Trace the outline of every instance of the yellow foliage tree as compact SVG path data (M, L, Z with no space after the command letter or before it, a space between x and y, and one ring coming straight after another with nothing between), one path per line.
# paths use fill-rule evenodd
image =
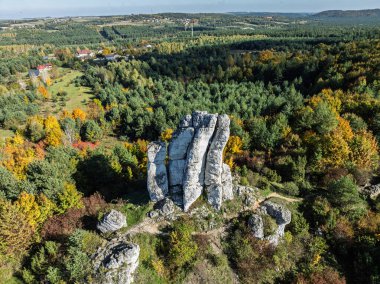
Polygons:
M51 97L47 89L43 86L39 86L38 88L38 92L46 99L49 99Z
M61 144L62 143L63 133L61 129L57 119L53 116L49 116L45 119L44 124L46 135L46 136L44 140L47 145L53 146L57 146Z
M58 205L57 212L60 213L65 213L68 209L73 208L82 208L83 204L81 200L82 196L82 194L78 192L74 184L66 183L68 184L65 184L64 190L63 192L58 194Z
M351 153L350 157L352 161L358 168L370 170L371 169L375 169L379 166L379 162L378 145L376 140L371 133L366 131L361 132L356 134L352 140L350 144L351 149Z
M34 231L27 220L24 214L19 210L17 206L13 205L10 201L0 198L0 255L12 255L19 256L23 254L31 243L34 235Z
M2 151L3 153L3 158L1 164L10 171L16 176L20 179L25 178L25 174L27 166L36 158L36 154L29 142L28 144L20 134L16 134L13 138L8 138L5 143L5 146Z
M243 143L240 137L238 136L230 136L226 146L226 153L231 154L238 154L242 153L242 149Z
M45 195L41 194L38 196L33 195L26 192L22 192L17 199L14 204L18 209L18 210L24 214L26 219L29 224L34 230L40 227L49 217L53 215L56 207L54 203L48 199Z
M162 132L160 137L162 141L169 141L172 137L173 133L173 129L169 128Z
M74 109L72 112L72 117L73 119L77 119L77 118L81 120L82 121L84 121L85 120L87 116L86 112L82 111L84 110L78 109Z

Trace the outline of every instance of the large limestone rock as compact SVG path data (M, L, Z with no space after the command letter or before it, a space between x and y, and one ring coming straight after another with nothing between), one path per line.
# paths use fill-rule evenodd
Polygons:
M147 178L147 186L151 200L154 201L158 201L164 199L168 195L169 191L168 182L167 171L165 163L166 157L166 144L162 142L153 142L148 145L148 150L147 157L148 155Z
M229 129L230 122L230 118L226 115L219 115L218 118L216 131L209 149L207 156L207 161L205 171L205 184L208 186L214 184L222 184L223 160L223 151L228 141L230 133L230 127Z
M217 120L217 115L204 113L205 112L195 112L193 115L193 125L195 128L195 132L193 140L188 152L183 185L183 197L184 211L188 211L189 207L199 198L203 191L206 160L206 156L209 144L214 132Z
M285 230L285 226L289 224L291 221L291 213L289 209L288 209L284 206L270 201L266 201L261 205L261 209L262 211L275 219L278 226L276 232L273 234L265 238L270 242L270 243L276 246L281 238L283 237Z
M103 233L113 232L118 230L126 226L127 225L126 216L120 212L115 210L111 210L111 211L105 214L102 219L97 225L97 229Z
M178 129L174 134L168 148L168 178L165 169L165 148L163 143L158 142L154 142L149 145L148 154L148 188L152 202L164 199L167 195L187 212L190 207L200 196L204 190L207 194L209 203L216 209L220 209L223 201L233 199L233 189L231 171L228 165L223 164L223 151L229 138L230 132L229 126L230 120L227 115L209 114L206 112L197 111L190 115L185 116L181 121Z
M107 284L129 284L133 282L133 274L138 266L138 261L140 250L139 246L136 244L128 242L122 239L114 239L107 243L107 245L102 248L98 249L93 261L94 272L96 283Z
M189 146L193 139L194 133L194 128L190 127L186 128L181 128L176 132L173 135L173 137L169 146L168 152L170 161L171 160L185 160L186 156Z
M231 200L234 198L233 193L233 181L230 167L227 164L223 164L222 180L223 192L223 201L230 200Z

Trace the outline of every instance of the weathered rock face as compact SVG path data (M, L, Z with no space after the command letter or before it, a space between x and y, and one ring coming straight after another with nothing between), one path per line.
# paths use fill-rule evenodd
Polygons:
M260 239L265 239L269 241L272 245L277 246L280 240L284 236L285 226L291 222L291 212L285 206L271 202L272 201L265 201L260 207L258 211L262 214L267 214L276 220L277 227L276 231L272 234L268 236L264 236L264 228L263 221L261 215L257 214L253 214L248 220L248 224L252 231L252 235Z
M148 145L148 150L147 157L148 155L147 177L147 186L151 200L154 201L158 201L163 199L167 196L169 192L168 187L168 182L167 171L165 163L166 157L166 144L161 142L153 142Z
M230 132L229 126L230 120L227 115L208 114L207 112L196 111L191 115L185 116L181 121L178 129L173 136L168 148L168 155L169 161L168 165L169 179L168 177L169 190L166 191L164 179L163 161L165 160L160 149L164 148L161 143L157 142L152 143L152 150L148 149L148 188L152 201L162 200L169 193L175 204L182 206L186 212L205 190L208 196L208 201L215 209L220 209L222 202L233 198L232 181L231 171L228 165L223 164L223 151L229 138ZM161 168L158 171L158 164ZM149 151L153 152L149 156Z
M120 212L115 210L111 210L111 211L105 214L102 219L97 225L97 229L101 231L102 233L113 232L118 230L126 226L127 224L126 220L126 216Z
M380 184L376 184L378 185L371 185L362 189L362 192L366 195L370 197L372 199L376 199L380 194Z
M133 272L137 269L140 250L139 246L133 243L127 242L121 239L114 239L107 243L105 247L99 249L94 258L93 263L95 278L99 281L95 283L108 284L129 284L133 282Z
M217 115L208 114L204 112L195 112L193 115L193 125L195 128L195 132L193 140L188 152L183 185L183 198L184 210L187 211L192 204L199 198L202 193L204 184L205 170L207 152L209 144L214 132L217 121Z
M264 226L263 221L261 216L257 214L253 214L249 217L248 221L248 225L252 232L252 235L257 238L260 239L264 239Z
M229 130L230 120L227 115L219 115L217 122L217 127L208 152L207 157L207 161L205 171L205 184L208 186L212 184L220 184L222 183L223 161L223 151L228 141L230 134L230 128Z

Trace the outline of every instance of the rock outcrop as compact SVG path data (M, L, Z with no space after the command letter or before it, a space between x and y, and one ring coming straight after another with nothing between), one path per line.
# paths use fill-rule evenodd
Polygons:
M248 220L248 225L252 232L253 236L259 239L264 239L269 241L272 245L277 246L280 240L284 235L285 230L285 226L291 222L291 213L289 209L282 205L269 201L265 201L260 207L257 214L252 214ZM273 234L266 236L264 234L264 224L262 216L264 213L275 219L277 225L277 229Z
M253 214L249 217L248 221L248 225L252 232L252 235L257 238L260 239L264 239L264 226L263 221L261 216L257 214Z
M161 152L165 148L161 142L151 142L148 152L148 188L152 202L164 199L169 194L176 205L183 207L184 211L188 211L190 207L201 195L205 191L207 195L208 202L216 209L220 209L223 201L233 199L233 191L231 171L228 165L223 164L223 152L229 138L230 132L229 126L231 121L227 115L209 114L206 112L197 111L190 115L186 115L181 121L177 130L174 134L168 148L168 168L169 178L163 174L166 173L163 167L165 159ZM170 189L166 190L165 177Z
M96 283L107 284L129 284L133 282L133 274L138 266L138 261L140 250L139 246L136 244L128 242L122 239L114 239L107 243L105 247L99 248L93 259L94 274L97 281Z
M166 144L162 142L153 142L148 145L148 151L147 155L148 159L147 173L148 171L147 187L152 201L158 201L163 199L169 194L168 187L168 182L167 171L165 163L166 157Z
M371 185L362 189L363 194L374 200L380 195L380 184L375 184L377 185Z
M98 222L97 227L97 229L103 233L113 232L118 230L126 226L127 226L126 217L125 215L120 212L115 210L111 210L111 211L107 213L103 216L102 220Z

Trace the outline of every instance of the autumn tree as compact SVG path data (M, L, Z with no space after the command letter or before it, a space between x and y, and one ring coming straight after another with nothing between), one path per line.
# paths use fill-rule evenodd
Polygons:
M57 146L61 144L62 143L63 133L60 127L58 120L53 116L49 116L45 119L44 123L45 131L46 135L44 141L47 145L52 146Z

